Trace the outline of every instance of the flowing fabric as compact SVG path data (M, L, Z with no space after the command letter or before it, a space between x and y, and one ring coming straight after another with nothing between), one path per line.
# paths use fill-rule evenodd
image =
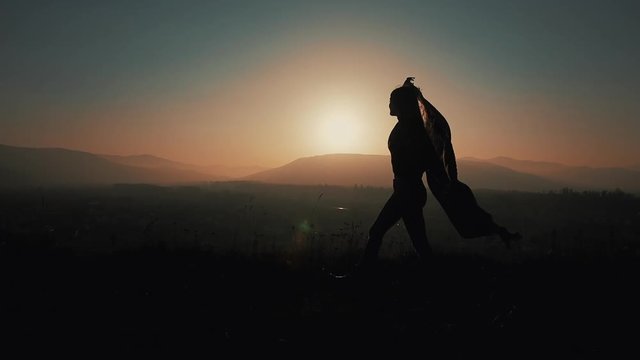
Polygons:
M444 116L428 101L420 95L419 104L420 110L428 136L434 148L437 160L427 170L427 182L431 191L441 205L450 220L460 235L464 238L471 238L495 234L498 227L494 222L491 215L482 209L478 204L470 188L458 180L457 166L452 144L450 128Z

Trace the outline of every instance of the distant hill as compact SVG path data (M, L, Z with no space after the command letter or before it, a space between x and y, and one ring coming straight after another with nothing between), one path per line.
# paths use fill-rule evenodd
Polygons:
M270 168L259 166L234 166L212 165L210 166L203 167L207 173L216 174L230 178L239 178L267 170Z
M149 168L163 168L161 167L189 170L195 170L199 168L197 166L174 161L148 154L143 154L141 155L127 155L123 156L119 155L98 155L101 157L112 162L130 166Z
M518 160L505 157L498 157L490 159L483 160L473 159L475 161L503 166L514 170L539 176L578 189L612 189L619 188L626 191L633 192L640 191L640 171L628 168L597 168L581 166L572 166L559 164L555 163L524 160ZM463 158L462 160L469 159L471 158Z
M111 155L99 155L112 162L131 166L147 168L168 168L172 169L193 171L214 176L217 179L225 179L236 178L245 176L266 170L266 167L254 166L232 167L219 165L203 166L193 165L161 158L153 155L144 154L142 155L131 155L127 156Z
M489 163L505 167L517 171L534 175L543 176L563 171L570 168L570 166L557 163L525 160L518 160L506 157L497 157L489 159L481 159L470 157L465 157L458 160L461 161L469 161Z
M105 185L119 183L141 183L161 185L237 179L270 183L310 185L324 184L348 186L359 185L382 187L391 187L393 177L389 155L332 154L301 158L280 167L266 170L258 167L196 166L149 155L116 156L112 155L97 155L85 152L56 148L28 148L0 145L0 187L76 185ZM480 188L504 190L539 191L557 190L566 187L577 189L610 190L618 188L630 192L640 192L640 171L629 168L596 168L571 166L548 162L541 162L498 157L490 159L462 158L458 160L460 179L473 188Z
M190 170L165 167L159 167L151 168L126 165L110 161L101 156L85 152L55 148L28 148L0 145L0 187L30 186L81 185L99 185L119 183L139 183L170 184L196 182L216 180L214 176Z
M635 165L627 166L626 168L631 170L640 171L640 164L633 164Z
M561 189L570 185L568 183L521 171L500 165L466 159L459 159L457 162L459 175L459 179L471 187L476 188L506 190L529 191L537 192Z
M383 187L390 187L393 179L389 156L379 155L331 154L298 159L281 167L258 173L243 179L273 183L300 184L325 184L351 186L356 184ZM522 173L501 166L475 161L461 160L458 165L461 180L475 188L481 188L530 191L542 191L562 188L564 184L553 181L534 175Z
M245 177L244 180L258 181L270 183L311 185L324 184L350 186L357 184L376 186L390 186L392 175L389 156L379 155L336 154L309 157L301 158L277 168L264 171Z

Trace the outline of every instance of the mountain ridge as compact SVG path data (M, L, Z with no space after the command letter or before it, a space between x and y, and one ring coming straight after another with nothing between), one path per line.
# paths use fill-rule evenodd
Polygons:
M268 168L256 165L252 166L237 166L215 165L196 165L168 159L149 154L127 155L116 155L100 154L100 156L110 161L126 165L150 168L154 168L165 167L199 172L217 177L228 178L236 178L252 174L261 171L267 170Z
M279 167L245 177L244 180L257 181L272 183L303 185L312 185L323 184L349 186L358 185L365 185L383 187L391 187L393 176L389 155L341 154L329 154L300 158ZM503 190L540 191L561 188L566 185L528 174L523 174L501 166L479 162L460 160L459 165L459 171L461 180L476 188L498 189Z
M12 187L18 186L69 185L102 185L118 183L140 183L173 184L212 180L212 176L192 171L158 167L151 169L141 167L129 166L112 162L100 156L91 153L61 148L28 148L0 145L0 185Z
M569 187L578 190L608 190L621 189L625 191L640 192L640 172L632 169L612 167L603 168L568 165L543 161L519 160L502 156L486 159L467 157L457 159L460 179L473 188L528 191L551 191ZM273 183L307 185L325 184L351 186L357 184L387 187L391 186L393 175L391 174L390 155L341 154L328 154L300 158L282 166L245 177L245 180ZM347 166L347 159L351 159L356 166ZM326 163L332 160L334 167L328 167ZM369 162L370 169L363 165L363 161Z
M98 154L61 148L29 148L0 145L0 186L65 185L101 185L117 183L147 183L159 185L237 180L284 184L311 185L325 184L346 186L363 185L368 186L391 187L393 177L389 155L351 154L327 154L302 157L276 168L207 166L192 165L159 157L151 154L129 155L116 155ZM568 187L580 190L611 190L619 188L625 191L640 192L640 171L627 168L596 168L566 165L558 163L497 157L486 159L463 157L458 160L460 179L473 188L528 191L549 191Z

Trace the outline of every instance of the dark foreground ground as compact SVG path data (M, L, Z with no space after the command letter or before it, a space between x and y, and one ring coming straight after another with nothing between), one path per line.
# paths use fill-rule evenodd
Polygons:
M437 256L431 274L424 274L412 259L383 261L378 273L367 280L343 281L332 279L323 270L283 264L267 258L255 259L232 256L221 257L201 250L148 248L105 255L76 255L63 251L4 251L0 265L1 307L3 342L28 350L88 347L94 350L127 350L201 349L214 354L222 349L254 350L270 348L301 349L310 353L343 347L373 351L387 347L466 357L482 355L537 358L542 356L599 357L637 353L638 327L638 263L631 259L585 263L569 260L553 260L504 264L477 257L454 255Z
M22 353L34 351L51 354L60 349L81 350L86 358L110 351L140 351L144 355L171 350L221 355L224 350L260 352L276 348L303 358L327 351L332 358L350 349L360 354L389 349L394 351L417 350L419 354L469 358L517 358L637 358L640 320L638 285L640 277L640 198L620 192L573 192L530 193L475 191L479 202L500 223L525 234L522 242L508 252L496 238L461 239L432 197L425 208L426 227L436 256L428 274L421 270L403 226L399 225L387 232L382 250L383 261L378 272L367 279L342 281L330 278L328 271L345 272L359 260L367 239L367 229L390 194L390 189L282 186L246 183L221 183L198 187L160 187L139 185L97 188L0 190L0 356L13 346Z

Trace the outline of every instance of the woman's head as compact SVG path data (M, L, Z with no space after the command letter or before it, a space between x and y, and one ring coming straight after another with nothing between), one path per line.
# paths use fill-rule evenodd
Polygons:
M389 105L390 115L400 118L418 118L421 116L418 102L422 95L419 88L418 88L411 82L415 79L412 77L408 77L402 86L395 89L391 92Z

